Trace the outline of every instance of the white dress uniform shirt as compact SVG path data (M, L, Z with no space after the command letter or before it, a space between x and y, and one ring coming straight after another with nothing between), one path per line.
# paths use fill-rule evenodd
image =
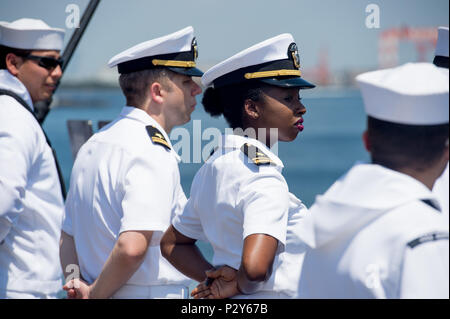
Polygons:
M433 207L437 202L436 198L426 186L410 176L373 164L357 164L322 196L318 196L315 203L309 210L310 215L301 221L301 237L311 236L307 240L313 248L308 250L305 255L299 287L300 297L307 298L449 298L449 255L448 224L444 225L442 213Z
M191 196L183 212L176 215L172 222L173 226L187 237L208 242L212 245L214 252L212 264L216 266L225 265L238 269L240 265L244 239L251 234L263 233L276 238L279 242L277 254L274 263L272 276L256 294L245 296L241 295L236 298L282 298L293 297L297 295L296 283L299 278L304 247L296 233L297 222L308 212L302 202L289 192L287 183L281 173L283 166L282 161L262 143L254 139L233 135L224 135L218 148L197 173L191 187ZM271 159L274 165L256 165L239 149L246 143L255 146Z
M54 158L40 125L29 111L12 97L1 94L0 99L0 260L0 298L56 297L62 286L62 276L59 259L59 242L64 205ZM23 84L6 70L0 70L0 88L16 93L33 109L31 97Z
M439 201L443 214L446 219L446 223L448 226L449 222L449 165L448 163L444 171L441 176L437 179L433 187L433 192L437 197Z
M163 233L169 226L172 215L183 208L186 202L186 198L181 186L178 166L179 158L171 146L168 136L159 124L143 110L126 106L116 120L91 137L80 149L73 168L69 193L66 202L66 212L63 224L63 230L74 238L82 277L91 284L99 275L120 234L125 231L154 231L151 244L143 262L126 284L139 287L147 286L178 285L189 286L190 280L179 272L163 258L160 252L159 243ZM147 125L154 126L162 133L171 150L159 144L154 144L146 130ZM138 298L132 291L138 291L125 286L115 294L128 298ZM123 294L122 290L128 290L131 294Z

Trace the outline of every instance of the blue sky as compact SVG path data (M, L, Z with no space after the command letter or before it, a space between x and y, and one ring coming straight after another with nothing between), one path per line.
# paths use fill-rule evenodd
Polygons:
M295 0L157 0L131 0L127 1L111 0L102 1L67 70L65 77L70 78L91 77L105 67L108 60L114 55L135 44L176 31L188 25L193 25L199 44L199 64L212 65L258 42L281 33L290 32L294 37L298 45L303 66L310 67L317 63L319 53L323 48L328 51L330 70L373 68L377 66L378 34L385 29L407 25L430 27L449 24L449 0L380 0L376 1L354 0L325 0L317 1ZM82 12L89 0L0 0L0 21L11 21L23 17L41 18L52 26L66 29L66 42L74 29L67 29L65 24L67 14L64 10L68 4L77 4ZM377 4L380 9L380 29L368 29L365 24L367 14L365 10L368 4ZM415 59L415 53L411 45L401 49L404 59Z

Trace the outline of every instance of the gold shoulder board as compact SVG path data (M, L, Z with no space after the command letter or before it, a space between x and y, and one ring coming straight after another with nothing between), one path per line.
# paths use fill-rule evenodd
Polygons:
M148 126L146 126L147 131L153 143L158 144L159 144L170 150L171 148L169 144L165 138L164 139L164 135L155 127L150 125Z
M246 143L241 147L241 150L246 156L252 160L252 162L258 166L263 165L270 165L275 164L267 155L258 148L256 146Z

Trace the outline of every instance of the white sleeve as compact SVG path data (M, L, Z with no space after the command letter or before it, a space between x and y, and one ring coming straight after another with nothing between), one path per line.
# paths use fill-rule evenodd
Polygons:
M237 202L237 206L243 211L243 239L252 234L260 233L269 235L275 238L284 246L286 241L287 222L289 206L289 193L287 185L283 177L273 168L268 167L260 169L260 171L244 182L240 187Z
M138 155L133 155L128 158L128 162L125 166L124 179L122 187L124 195L121 205L122 205L123 216L121 220L121 225L119 233L130 230L140 231L154 231L153 238L160 238L162 234L170 224L171 213L174 199L174 189L173 166L168 163L167 154L160 152L153 152L151 157L145 156L145 153ZM154 241L152 237L152 245Z
M433 187L433 193L437 196L444 216L446 216L448 223L449 213L449 164L447 164L446 168L443 173L436 181Z
M184 209L186 205L187 201L187 199L182 187L180 183L178 181L176 188L177 188L175 197L178 199L172 213L171 218L172 219L175 215L180 214Z
M176 213L172 220L172 224L174 228L185 236L197 240L208 241L204 233L202 225L199 217L195 208L195 203L196 199L192 197L194 193L192 190L196 188L197 180L197 175L196 175L191 186L191 198L188 199L187 202L182 211Z
M22 200L24 199L28 172L31 166L32 160L31 155L33 150L37 147L33 141L32 137L34 133L32 129L20 117L14 116L10 116L4 112L0 111L0 242L5 238L13 224L15 223L23 209L23 205Z
M197 240L208 241L204 234L202 226L200 220L197 215L195 209L193 207L193 200L190 198L187 202L186 206L181 214L176 214L172 221L172 226L185 236Z
M401 278L400 298L407 299L449 298L449 239L440 239L442 240L429 241L418 245L412 248L407 246L405 253Z
M67 196L65 203L64 215L63 218L62 226L62 230L69 235L74 236L73 234L72 223L72 215L78 211L76 207L78 203L72 199L73 195L73 189L76 187L70 187Z

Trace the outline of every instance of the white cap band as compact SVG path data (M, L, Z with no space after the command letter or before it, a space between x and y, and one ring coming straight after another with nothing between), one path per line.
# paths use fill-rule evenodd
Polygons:
M60 51L63 47L63 43L65 31L62 29L49 27L46 23L41 20L33 19L23 18L10 23L6 22L0 22L0 45L7 46L13 48L31 50L56 50Z
M439 68L430 63L410 63L394 68L375 71L361 74L356 79L361 90L366 112L370 116L382 120L395 123L411 125L435 125L444 124L449 122L449 74L448 69Z
M240 52L210 68L202 77L202 82L205 87L212 86L216 88L255 79L273 85L288 87L313 88L314 85L302 79L300 69L300 59L297 46L294 39L291 34L285 33L256 44Z
M116 55L109 60L108 65L111 68L121 63L130 61L149 56L154 56L179 52L190 51L191 49L191 44L194 37L192 25L183 29L171 34L147 41L138 44Z

